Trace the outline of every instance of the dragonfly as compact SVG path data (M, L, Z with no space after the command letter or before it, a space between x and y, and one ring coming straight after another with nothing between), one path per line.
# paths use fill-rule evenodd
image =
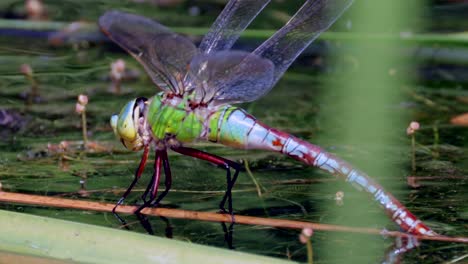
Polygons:
M251 22L268 4L270 0L230 0L197 47L190 39L177 34L158 22L138 15L116 11L108 11L99 18L99 26L107 36L130 54L142 65L154 84L160 91L150 98L141 97L129 101L118 115L112 115L111 122L114 132L126 148L133 151L144 151L132 182L112 211L121 220L114 210L124 201L142 175L151 149L155 150L154 169L151 180L142 196L143 202L134 213L140 217L143 208L157 206L170 190L172 183L172 176L167 151L172 151L212 163L226 171L227 188L219 206L222 212L233 214L232 196L231 192L241 168L239 163L185 145L197 141L208 141L235 148L267 150L280 153L341 178L368 193L373 200L383 207L388 216L406 232L419 235L435 235L437 234L407 209L391 194L367 175L347 162L317 146L299 138L266 125L235 104L255 101L269 92L293 62L321 33L329 28L345 11L352 4L353 0L307 0L283 27L251 52L231 49L236 41ZM162 173L165 177L165 189L158 196L158 189Z

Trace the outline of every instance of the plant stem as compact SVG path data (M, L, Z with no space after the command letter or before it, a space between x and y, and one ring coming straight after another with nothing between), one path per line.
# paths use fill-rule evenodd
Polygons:
M307 254L308 262L309 264L313 264L313 251L311 239L308 239L306 244L307 250Z
M326 224L289 220L266 218L236 215L235 222L239 224L262 225L280 228L301 229L310 228L316 231L327 231L357 233L393 237L413 237L419 240L427 240L451 242L455 242L468 244L468 237L451 237L439 235L413 235L406 233L395 231L389 231L371 228L354 227ZM112 212L115 205L107 203L87 201L72 199L67 199L52 197L15 193L0 191L0 202L14 203L74 209L105 212ZM231 223L233 220L231 215L214 213L165 208L145 208L140 212L147 215L186 219ZM138 207L136 206L126 206L122 205L116 208L116 213L133 214Z
M411 136L411 144L412 152L411 154L412 158L411 156L412 162L412 172L415 173L416 169L415 151L416 146L414 145L416 145L415 136L413 133Z
M433 157L434 159L438 159L440 155L439 152L439 139L440 139L439 135L438 124L438 120L436 120L436 121L433 125L433 132L434 136L433 151L432 150Z
M415 34L401 35L403 34L370 34L362 33L360 34L348 32L325 32L320 35L320 39L327 40L338 40L345 41L365 39L371 41L399 41L411 43L415 43L419 45L424 44L432 44L436 43L440 45L443 44L447 45L466 46L468 32L452 33L437 33ZM5 19L0 19L0 29L34 30L35 31L58 31L63 30L71 23L56 21L36 21ZM245 38L267 38L274 34L276 30L271 29L263 30L248 29L243 32L242 36ZM195 35L204 35L210 28L188 27L173 27L172 30L177 33ZM97 25L91 23L83 24L83 28L87 31L91 33L99 32Z
M255 184L258 196L258 197L262 197L262 194L261 187L256 179L252 173L249 167L248 160L246 159L244 159L244 165L247 173L250 177L254 183Z
M86 149L88 144L87 131L86 113L86 110L84 110L81 115L82 119L82 125L83 143L85 149Z

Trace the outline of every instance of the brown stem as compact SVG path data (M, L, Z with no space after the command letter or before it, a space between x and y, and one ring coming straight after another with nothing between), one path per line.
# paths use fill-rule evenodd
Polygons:
M255 217L236 215L235 222L239 224L262 225L283 228L299 229L310 228L316 231L323 231L346 232L367 234L391 236L392 237L413 237L419 240L429 240L464 243L468 243L468 237L450 237L438 235L432 236L418 236L396 231L386 231L377 229L353 227L325 224L289 220ZM6 192L0 191L0 202L4 202L25 204L64 208L87 210L105 212L111 212L115 205L113 204L60 198L25 194ZM230 214L223 214L164 208L146 208L140 212L147 215L162 216L170 218L177 218L229 223L233 220ZM131 214L138 208L135 206L128 206L122 205L117 208L116 213Z

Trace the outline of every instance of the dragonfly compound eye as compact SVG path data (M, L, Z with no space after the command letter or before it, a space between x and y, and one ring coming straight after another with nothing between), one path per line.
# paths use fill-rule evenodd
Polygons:
M119 115L112 115L110 122L115 134L120 138L125 147L130 150L135 151L139 150L143 147L142 140L138 132L138 127L140 115L141 105L142 104L138 102L138 98L129 102L124 106Z
M140 97L136 99L136 103L134 107L135 108L134 111L135 117L133 118L138 118L143 117L144 114L146 109L147 104L146 103L148 99L144 97ZM137 113L137 109L138 107L138 111Z

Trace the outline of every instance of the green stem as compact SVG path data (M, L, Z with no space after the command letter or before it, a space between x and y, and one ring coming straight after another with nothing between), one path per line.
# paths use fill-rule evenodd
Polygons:
M88 142L87 133L86 110L83 110L82 115L82 126L83 142L84 147L86 150Z
M306 244L307 250L307 257L308 261L306 261L310 264L313 264L313 252L312 243L310 239L308 239Z
M434 159L438 159L440 154L439 153L439 141L440 137L439 136L438 125L438 121L436 121L433 126L434 141L433 146L433 152L432 150L433 157Z
M244 159L244 163L247 173L250 177L254 183L255 184L258 196L258 197L262 197L262 193L260 184L258 182L252 173L249 167L247 159Z
M416 144L414 132L411 136L411 145L412 151L411 155L412 161L412 172L415 173L416 169L415 152Z
M31 87L31 91L27 95L27 99L26 104L29 106L33 104L34 100L37 96L38 94L38 90L37 83L33 77L29 75L27 75L26 78L29 83L30 83Z

